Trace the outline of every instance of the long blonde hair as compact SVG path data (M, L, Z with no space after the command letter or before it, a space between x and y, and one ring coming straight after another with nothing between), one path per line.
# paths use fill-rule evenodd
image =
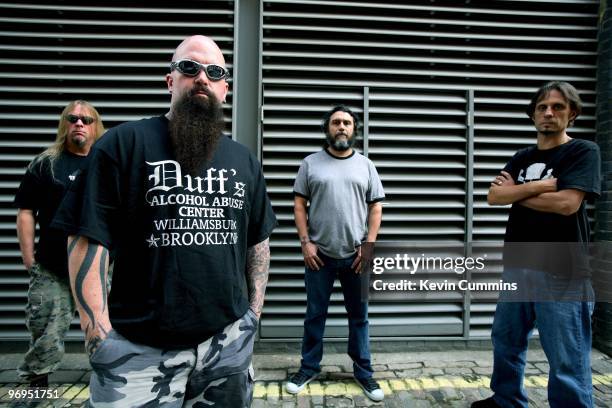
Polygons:
M52 164L66 148L66 140L68 132L68 123L65 117L67 115L78 105L85 107L89 112L91 116L95 118L94 127L94 141L101 137L105 130L100 116L97 110L88 102L84 100L74 100L67 105L62 112L59 121L56 138L53 144L46 149L41 155L41 158L48 157Z

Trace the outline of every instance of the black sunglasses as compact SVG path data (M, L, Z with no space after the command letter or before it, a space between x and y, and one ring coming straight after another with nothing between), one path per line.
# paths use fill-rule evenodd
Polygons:
M229 77L229 71L225 68L216 64L202 64L192 60L185 59L177 61L171 63L171 70L175 69L186 76L193 77L197 75L203 69L207 76L210 80L217 81Z
M95 118L88 116L81 116L70 114L69 114L65 116L66 120L73 124L77 123L79 119L81 120L84 125L88 125L93 123L94 121L95 123Z

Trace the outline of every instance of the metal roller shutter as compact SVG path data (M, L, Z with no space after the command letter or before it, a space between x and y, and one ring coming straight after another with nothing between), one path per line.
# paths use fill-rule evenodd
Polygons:
M0 115L0 270L0 339L28 339L23 317L29 279L22 266L15 231L15 211L11 204L28 162L54 140L59 115L66 104L73 99L87 99L98 109L107 129L122 122L162 114L168 110L169 99L164 80L173 50L182 39L195 33L209 35L220 45L231 72L234 46L234 3L230 1L207 1L204 8L202 1L180 2L181 9L174 6L165 8L137 7L138 2L124 2L119 6L107 7L95 6L104 2L85 3L76 1L64 1L33 4L0 3L0 49L3 53L0 63L0 103L2 107ZM228 131L231 127L232 94L224 107ZM76 319L69 338L81 337Z
M271 198L281 224L272 237L272 270L261 331L262 338L300 338L305 307L302 260L292 215L292 184L301 159L322 147L323 137L318 127L322 114L335 103L345 103L365 117L363 151L373 160L381 175L388 198L384 209L380 241L502 241L508 209L489 207L485 201L489 183L516 150L534 142L534 130L523 110L534 90L546 80L559 79L573 83L582 94L586 107L571 135L592 140L594 133L594 97L598 1L465 1L406 1L388 2L273 0L263 2L262 68L263 104L262 160ZM488 337L495 305L491 298L477 296L473 299L461 293L441 293L425 302L370 303L370 332L373 337L481 338ZM347 332L341 290L334 288L326 336L345 337ZM493 280L500 272L499 266L487 274L473 276L475 280Z

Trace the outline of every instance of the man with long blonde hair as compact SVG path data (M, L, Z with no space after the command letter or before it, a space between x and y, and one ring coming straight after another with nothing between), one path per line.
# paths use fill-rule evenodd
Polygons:
M66 235L61 231L50 228L50 224L69 186L76 178L86 164L87 156L92 145L105 131L98 111L89 103L83 100L74 100L67 105L60 116L56 140L52 145L39 155L29 165L13 202L17 209L17 232L23 263L30 276L30 280L26 310L26 324L31 334L30 347L18 369L19 376L35 387L47 387L48 375L57 369L64 353L64 337L74 316L75 306L70 292L66 251ZM39 225L39 240L35 250L35 227L37 221Z

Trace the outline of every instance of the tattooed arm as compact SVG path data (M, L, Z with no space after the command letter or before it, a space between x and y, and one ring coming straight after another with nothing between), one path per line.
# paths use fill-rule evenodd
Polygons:
M249 291L249 297L250 307L259 318L263 306L264 298L269 272L270 256L269 239L267 239L247 249L247 265L246 269L247 283Z
M107 306L107 298L108 250L100 244L90 242L87 238L80 236L69 236L68 241L68 259L71 289L74 296L80 317L81 327L85 334L86 341L85 345L87 353L91 356L101 342L108 334L112 328L110 323Z

